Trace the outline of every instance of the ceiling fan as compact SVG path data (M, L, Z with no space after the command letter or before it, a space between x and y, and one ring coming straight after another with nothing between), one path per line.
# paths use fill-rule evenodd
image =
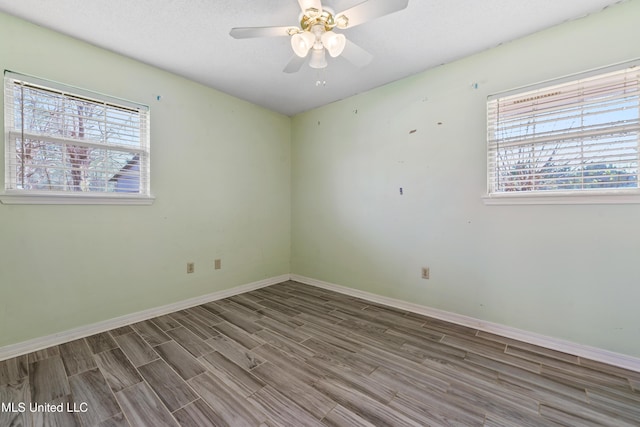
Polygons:
M230 35L236 39L247 38L287 36L291 37L291 45L295 54L283 71L287 73L296 73L309 58L309 66L318 69L327 67L326 52L332 57L342 56L359 68L368 64L373 58L371 54L346 38L344 34L336 33L334 29L345 30L377 18L406 8L409 0L368 0L336 14L331 8L323 7L320 0L297 0L302 10L300 17L300 26L258 27L237 27L231 29Z

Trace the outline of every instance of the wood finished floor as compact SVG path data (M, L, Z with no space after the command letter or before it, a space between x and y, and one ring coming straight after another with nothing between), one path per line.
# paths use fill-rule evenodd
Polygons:
M159 317L0 362L0 403L26 403L25 413L0 411L0 426L272 426L552 426L640 426L640 373L633 372L365 301L294 282L287 282ZM78 408L86 401L88 412L30 413L31 402L68 405Z

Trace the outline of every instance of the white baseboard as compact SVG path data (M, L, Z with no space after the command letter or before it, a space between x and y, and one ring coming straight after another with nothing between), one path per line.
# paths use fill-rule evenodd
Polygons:
M640 372L640 359L634 357L539 334L454 313L383 296L294 274L286 274L251 283L162 306L149 309L50 335L6 346L0 348L0 361L95 334L209 302L240 294L264 287L291 280L348 295L381 304L465 326L550 349L609 364L622 368Z
M381 304L465 326L535 345L585 358L638 372L640 372L640 359L630 356L535 333L450 312L387 297L314 279L298 275L292 273L291 280L329 290Z
M278 276L196 297L170 304L145 310L61 332L2 347L0 347L0 361L74 340L159 316L239 294L286 281L290 279L290 274Z

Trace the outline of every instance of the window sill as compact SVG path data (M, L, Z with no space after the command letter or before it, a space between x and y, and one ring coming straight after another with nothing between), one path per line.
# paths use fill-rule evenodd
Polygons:
M564 193L532 194L520 193L484 195L482 198L484 205L553 205L596 204L640 204L640 191L611 192L605 193L600 192L579 193Z
M152 196L128 195L124 195L120 194L116 196L112 195L98 194L61 194L13 192L9 192L0 194L0 203L8 205L11 204L37 204L60 205L151 205L156 198Z

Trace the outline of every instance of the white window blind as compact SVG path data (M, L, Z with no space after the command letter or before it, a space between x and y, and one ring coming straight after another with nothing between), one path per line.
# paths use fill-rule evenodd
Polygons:
M520 196L524 193L547 194L601 194L627 192L636 192L639 187L638 178L640 120L640 66L627 64L621 69L604 71L576 77L529 90L490 97L488 101L488 195Z
M90 92L5 71L5 192L8 193L88 196L106 194L115 197L150 196L149 170L150 153L149 138L149 111L148 107Z

